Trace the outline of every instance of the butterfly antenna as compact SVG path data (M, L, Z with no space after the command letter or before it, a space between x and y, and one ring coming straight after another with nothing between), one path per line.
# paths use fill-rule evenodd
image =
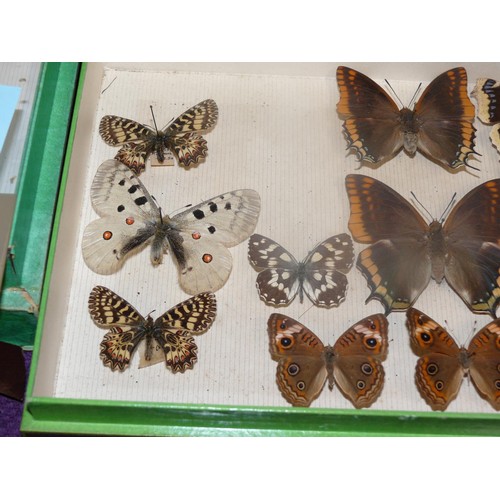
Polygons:
M418 94L422 86L422 85L421 81L417 88L408 106L409 108L413 104L416 99L416 97Z
M455 192L451 199L440 218L441 223L445 218L453 206L455 204L456 200L457 193Z
M312 308L314 304L311 304L299 317L299 319L303 317L301 316L303 316L308 312L309 312L311 308Z
M434 220L433 216L432 215L422 203L418 199L413 191L410 191L410 193L416 202L430 218L430 221Z
M385 81L388 86L392 92L393 94L399 102L402 108L404 105L399 97L387 79L385 79Z
M154 114L152 105L150 105L151 114L152 114L153 121L155 128L156 133L158 134L158 130L155 118L155 115Z

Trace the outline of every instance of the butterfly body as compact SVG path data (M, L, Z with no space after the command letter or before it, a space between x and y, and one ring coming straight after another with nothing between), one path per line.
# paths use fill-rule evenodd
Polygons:
M281 314L272 314L268 321L269 345L272 358L278 361L276 380L283 397L294 406L308 406L319 396L326 381L330 390L337 384L343 393L358 408L370 406L379 395L383 387L384 371L381 363L386 357L388 348L387 329L387 319L382 315L371 315L349 328L332 346L325 346L313 332L296 320Z
M162 130L154 130L150 127L132 120L113 115L106 115L101 120L99 130L101 136L108 145L115 146L122 146L115 158L129 167L136 175L140 175L145 168L145 163L150 155L154 153L161 164L165 159L165 150L169 150L177 156L180 166L187 167L197 164L206 157L208 151L207 142L199 134L207 131L216 124L218 117L218 109L215 101L209 99L203 101L189 109Z
M337 79L340 95L336 110L343 121L343 130L349 149L355 153L358 160L378 165L394 157L403 148L411 157L418 151L445 168L456 169L462 166L469 166L468 159L474 152L475 129L473 125L475 110L467 94L467 75L464 68L454 68L440 75L430 83L412 109L405 107L401 111L384 89L367 76L351 68L339 66L337 70Z
M500 410L500 320L494 320L479 331L470 342L469 347L459 346L443 327L431 318L415 308L410 308L407 312L407 323L410 334L410 341L413 352L419 357L416 367L415 380L419 392L432 409L441 411L445 410L451 401L456 398L464 377L469 377L481 396L486 399L496 410Z
M145 356L146 361L151 360L156 344L162 350L166 365L175 373L192 368L197 359L197 348L192 335L206 331L212 324L215 318L216 306L215 296L211 293L198 294L172 308L154 321L150 315L145 318L128 302L104 286L95 286L89 295L89 315L97 325L109 329L100 345L101 349L100 355L104 365L114 370L123 371L128 367L132 356L138 346L144 339L146 343Z
M435 221L428 224L409 202L388 186L371 177L359 175L347 175L346 186L351 208L349 227L355 241L371 245L358 255L357 265L367 280L371 293L367 300L374 298L380 300L389 314L393 309L405 310L412 305L427 285L431 277L439 284L444 278L473 312L488 313L495 317L497 305L500 301L500 179L493 179L478 186L465 195L453 208L445 222Z
M101 217L87 225L84 231L82 246L83 257L88 267L98 274L113 274L123 265L127 257L151 244L151 261L154 266L161 264L164 253L170 252L179 270L179 280L182 288L188 293L196 294L205 291L215 291L224 285L232 269L232 258L228 248L238 244L250 236L257 222L260 210L260 197L254 190L237 190L220 195L194 206L190 206L171 217L167 215L163 216L160 208L141 182L126 166L115 160L108 160L99 167L91 187L91 197L93 208Z
M345 275L352 266L354 255L351 238L346 234L342 234L331 237L317 245L307 256L304 260L299 262L290 252L273 240L258 234L250 236L248 256L251 263L259 272L257 277L256 284L261 299L269 305L286 306L292 302L297 295L301 304L305 294L317 307L331 307L336 306L344 300L348 283Z

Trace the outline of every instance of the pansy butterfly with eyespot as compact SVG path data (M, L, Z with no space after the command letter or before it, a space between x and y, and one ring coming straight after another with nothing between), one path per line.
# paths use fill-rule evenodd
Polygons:
M109 329L100 345L100 356L104 364L113 370L123 371L128 367L134 352L143 340L145 344L143 367L153 363L154 352L159 350L166 364L174 373L191 369L197 360L197 347L192 336L209 330L214 320L216 312L216 302L215 295L211 293L202 293L190 298L175 306L154 321L149 314L146 319L128 302L104 286L95 286L90 294L88 305L91 318L98 326Z
M428 224L411 204L389 186L373 178L362 175L347 175L346 188L351 210L348 226L355 241L369 246L358 255L357 265L367 280L371 293L367 300L378 299L383 303L386 313L396 310L406 310L412 305L426 287L431 277L439 283L444 279L474 313L487 313L496 318L496 309L500 301L500 179L489 180L469 191L453 208L444 222L436 220Z
M340 99L337 105L337 112L344 122L343 127L349 149L355 152L359 161L363 161L377 165L389 160L403 149L412 157L419 151L428 158L442 166L453 170L463 166L474 168L468 162L470 156L475 153L474 149L475 129L473 125L475 109L467 94L467 73L463 67L451 69L441 74L430 83L412 109L404 107L400 110L397 105L384 89L367 76L351 68L339 66L337 70L337 79L340 95Z
M133 120L119 117L114 115L106 115L100 121L99 132L103 140L110 146L122 146L115 158L129 167L136 175L140 175L145 169L145 163L152 152L156 155L158 160L161 164L165 158L165 150L169 150L177 156L180 165L187 168L191 165L195 165L206 158L208 150L206 141L200 134L205 133L216 125L218 117L218 109L214 100L209 99L199 103L186 111L162 130L154 130Z
M320 243L312 250L302 262L298 262L293 255L280 245L271 239L258 234L252 235L249 240L248 256L252 266L258 270L256 285L261 299L269 305L280 306L287 306L298 296L302 304L304 293L316 306L328 308L339 305L345 298L348 283L346 275L352 267L354 256L352 240L350 236L344 233L331 237Z
M90 269L99 274L108 275L114 273L121 267L128 256L147 245L151 245L151 262L156 266L162 262L163 254L169 250L178 268L180 286L186 293L193 294L220 289L228 279L232 266L232 257L228 248L239 244L252 234L260 214L260 197L256 191L249 189L238 190L225 193L194 206L190 206L171 217L163 214L157 203L138 178L123 164L115 160L108 160L98 168L91 187L92 206L100 217L87 225L83 233L82 249L85 262Z
M275 313L270 316L268 322L269 346L272 358L278 362L276 380L279 389L285 399L294 406L307 407L319 396L327 380L330 391L335 383L356 408L363 408L371 406L381 393L384 383L384 370L382 363L386 358L388 350L388 322L384 314L377 314L366 317L352 326L338 338L333 346L325 346L319 338L309 329L294 319L284 315Z
M449 333L440 325L428 316L416 309L410 308L407 312L407 326L409 330L412 350L419 358L416 366L415 379L417 387L421 395L433 410L444 411L453 399L457 397L460 387L465 376L469 376L478 392L486 400L498 411L500 410L500 320L496 319L479 330L474 336L467 347L459 347Z

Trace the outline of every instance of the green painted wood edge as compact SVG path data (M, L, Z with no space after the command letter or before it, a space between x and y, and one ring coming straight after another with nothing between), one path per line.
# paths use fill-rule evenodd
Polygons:
M38 310L56 199L59 188L59 181L67 142L69 125L73 111L73 103L79 70L79 63L44 63L41 68L38 89L24 151L19 180L17 186L17 201L10 242L14 249L16 274L9 265L6 269L2 295L0 299L0 308L9 311L24 311L30 314ZM27 343L32 342L34 331L29 328ZM26 300L28 294L31 300Z
M28 400L21 430L25 434L55 434L179 436L500 436L500 422L497 414L471 414L419 412L415 413L368 410L332 410L305 408L188 405L159 403L120 402L51 398L36 398Z

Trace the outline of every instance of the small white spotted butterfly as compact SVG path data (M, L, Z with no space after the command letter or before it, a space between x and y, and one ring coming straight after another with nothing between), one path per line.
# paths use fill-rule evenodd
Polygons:
M260 197L256 191L247 189L228 192L182 211L171 217L163 215L160 208L141 182L126 166L115 160L108 160L99 166L91 187L91 199L93 208L101 217L87 225L83 233L82 249L85 262L90 269L99 274L108 275L117 271L133 251L151 244L151 260L154 266L160 264L164 255L169 249L179 271L179 284L186 293L193 294L220 289L228 279L232 266L232 256L228 249L248 238L255 228L260 212Z
M90 316L97 325L109 329L100 345L100 356L104 364L113 370L123 371L128 367L132 356L139 344L144 340L146 344L144 356L146 367L157 349L163 353L163 359L168 367L175 373L191 369L197 360L197 348L192 335L202 333L210 328L216 316L216 299L212 293L201 293L175 306L154 321L149 315L145 318L125 300L104 286L95 286L90 294L88 303Z
M200 134L206 132L216 125L218 117L218 109L214 100L208 99L190 108L162 130L154 130L133 120L112 115L106 115L101 120L99 130L101 137L110 146L122 146L115 158L128 166L136 175L140 175L145 168L145 163L150 155L154 153L160 163L165 160L165 150L169 150L176 155L180 165L186 168L191 165L195 165L206 158L208 150L206 141Z
M271 239L257 234L252 235L249 241L248 257L252 265L260 271L257 277L256 284L261 299L268 304L278 306L288 306L298 294L301 304L305 293L316 306L328 308L338 305L344 300L348 284L346 274L352 267L354 256L352 238L344 233L329 238L317 245L302 262L298 262L293 255L280 245Z

